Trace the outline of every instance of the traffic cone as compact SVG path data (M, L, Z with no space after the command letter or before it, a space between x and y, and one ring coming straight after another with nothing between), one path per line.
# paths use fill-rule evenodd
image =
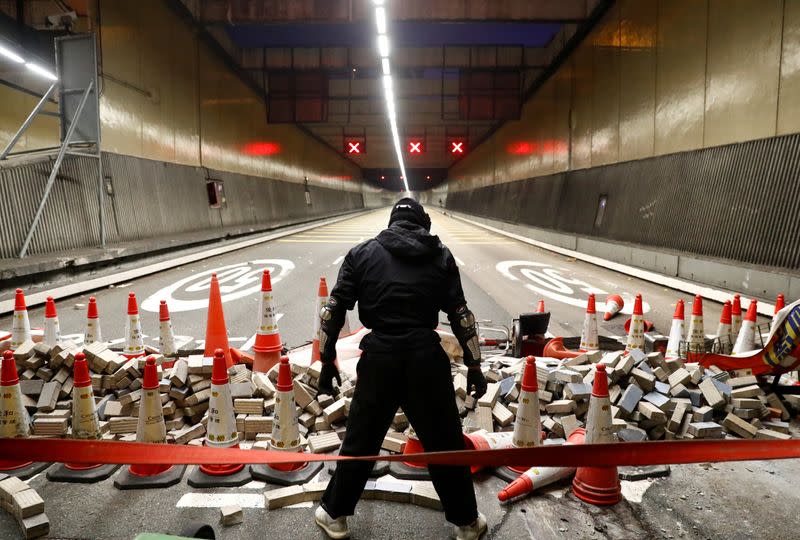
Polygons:
M542 356L544 357L560 359L572 358L583 355L583 353L566 349L562 337L556 337L549 340L543 349Z
M219 348L223 350L228 368L232 366L233 362L230 350L223 309L219 284L216 273L212 273L210 285L207 327L206 331L205 342L204 357L213 358L215 350Z
M176 344L169 311L167 303L165 300L161 300L159 306L159 352L163 355L168 357L175 356L177 352Z
M223 350L218 348L215 352L211 382L211 396L209 402L209 408L208 425L204 445L216 448L239 448L239 441L227 369ZM243 464L225 464L223 465L201 465L188 477L188 484L193 487L203 488L208 487L234 487L241 486L251 481L251 476L248 468Z
M637 294L635 299L633 312L627 338L625 351L636 349L644 351L644 321L642 303L642 298L641 294Z
M284 356L280 358L276 388L272 435L269 444L270 450L293 452L302 452L291 370L288 357ZM268 482L284 486L302 484L308 481L323 468L323 462L306 462L293 464L251 465L250 470L253 477Z
M44 329L43 341L47 346L52 347L56 345L61 339L59 321L54 300L52 297L47 297L46 301Z
M717 335L720 345L720 354L728 354L732 348L731 319L731 301L725 301L717 330Z
M254 350L253 371L266 373L275 365L279 363L282 345L276 316L277 312L272 291L270 272L265 269L262 276L261 296L259 302L259 319L253 351Z
M32 339L30 323L24 295L22 289L17 288L15 295L15 305L13 314L12 329L12 333L10 346L13 351L27 341Z
M612 505L618 503L621 499L621 490L617 467L579 467L573 481L573 491L574 495L585 502L596 505ZM616 442L613 430L606 368L605 364L597 364L592 393L587 414L585 444L611 443Z
M739 294L735 294L733 298L731 312L731 332L732 336L738 336L741 326L742 322L742 318L741 299Z
M580 345L579 347L581 351L590 351L599 350L599 345L598 328L595 301L595 296L592 292L588 297L586 312L582 329Z
M129 292L125 335L125 343L123 348L122 355L129 359L135 358L145 355L141 325L135 293Z
M29 416L23 404L16 364L11 349L3 352L2 363L0 367L0 416L3 420L0 424L0 438L27 438L30 434ZM16 476L22 479L27 479L47 468L51 464L26 461L16 461L0 459L0 473ZM18 311L15 307L15 318Z
M621 311L624 306L624 301L622 297L616 294L612 294L607 297L605 302L606 306L606 311L604 315L604 320L607 321L614 317L618 313Z
M684 312L684 301L680 298L677 302L673 318L667 345L665 358L670 359L675 359L680 358L680 344L684 338L685 327Z
M689 328L687 336L688 348L688 353L701 353L705 352L705 334L703 320L703 309L702 298L700 295L696 295L692 304L692 314L690 319Z
M328 291L326 279L321 276L319 284L317 298L314 313L314 319L312 349L312 353L311 362L318 361L320 360L320 345L319 341L320 323L320 313L322 309L326 304L328 300Z
M84 335L84 344L89 345L95 342L101 342L102 338L100 322L97 303L95 297L90 297L87 309L87 316L86 327Z
M79 439L97 440L102 438L93 392L92 383L87 362L84 353L76 353L73 368L72 414L71 418L72 438ZM119 466L114 464L87 464L63 463L47 471L48 480L58 482L94 483L110 477Z
M159 443L166 443L166 429L159 389L159 381L154 357L150 355L145 362L136 437L136 442ZM145 465L129 465L114 478L114 485L119 489L161 488L171 486L181 481L186 465L173 465L167 464Z
M540 299L537 304L536 313L545 313L545 305L544 300Z
M748 308L740 330L733 348L733 354L735 355L758 349L755 343L755 336L757 316L757 300L752 299Z
M774 309L774 314L772 319L771 324L770 332L772 332L773 328L779 321L777 315L785 306L785 298L783 294L778 294L776 298Z
M393 461L389 463L389 471L391 475L398 479L413 480L430 480L430 475L427 465L421 463L398 461ZM403 455L412 454L425 452L424 449L412 426L408 428L407 435L407 439L403 449Z
M499 501L504 502L514 498L529 494L533 491L570 477L575 474L576 469L573 467L532 467L526 470L498 493L497 496ZM570 445L583 444L585 440L585 428L578 428L571 433L567 439L566 445Z
M511 446L517 448L523 448L539 446L542 444L537 371L535 357L529 355L525 361L520 391L517 402L518 406L512 436ZM511 466L497 468L494 474L510 482L529 469L525 466L519 467Z

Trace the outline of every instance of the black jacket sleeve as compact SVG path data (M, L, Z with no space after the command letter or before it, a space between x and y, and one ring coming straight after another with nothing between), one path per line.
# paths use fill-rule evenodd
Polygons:
M450 317L458 307L466 304L459 271L453 255L449 250L445 248L445 267L446 271L445 278L443 285L443 297L441 303L440 309Z
M357 300L359 280L354 252L352 249L345 257L339 272L336 283L330 294L330 298L320 313L320 355L322 363L329 363L334 361L336 356L336 344L340 332L344 324L347 310L352 310Z

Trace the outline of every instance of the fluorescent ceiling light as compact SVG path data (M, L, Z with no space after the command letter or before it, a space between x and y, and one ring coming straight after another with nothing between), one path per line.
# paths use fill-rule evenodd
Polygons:
M384 34L378 36L378 50L381 57L389 57L389 41L388 36Z
M1 55L17 63L23 63L26 61L22 57L18 55L11 50L1 45L0 46L0 55Z
M383 83L384 89L387 93L387 97L388 99L388 94L392 92L392 79L391 75L384 75L383 78Z
M383 59L382 57L382 64L383 74L386 75L390 75L390 63L388 58L384 57Z
M386 34L387 27L386 14L385 8L381 7L377 7L375 11L376 22L377 30L378 34Z
M373 0L373 4L376 6L381 6L384 4L384 0Z
M53 81L57 80L57 76L52 73L46 69L34 63L28 62L25 65L29 70L49 80Z

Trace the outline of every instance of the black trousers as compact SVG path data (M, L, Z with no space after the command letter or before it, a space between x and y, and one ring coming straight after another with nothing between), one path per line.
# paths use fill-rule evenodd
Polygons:
M428 348L387 353L364 352L357 366L358 378L348 417L346 434L340 451L341 455L356 456L377 455L398 407L402 408L426 451L464 450L465 446L454 394L448 357L440 345ZM446 520L460 526L472 523L477 517L477 505L469 467L430 465L429 470L433 484L443 504ZM373 464L366 461L347 461L338 463L321 503L330 516L336 518L353 514L366 483Z

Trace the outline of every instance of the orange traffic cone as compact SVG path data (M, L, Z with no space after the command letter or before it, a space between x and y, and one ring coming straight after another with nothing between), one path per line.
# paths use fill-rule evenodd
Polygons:
M254 354L253 371L266 373L275 365L279 363L282 346L277 320L277 313L272 292L271 279L269 270L264 269L262 276L261 296L259 303L259 321L257 329L255 343L253 347Z
M87 309L87 315L86 326L84 336L84 344L89 345L95 342L101 342L102 338L100 322L97 303L95 297L90 297Z
M687 336L688 348L688 353L700 353L705 352L705 335L703 317L703 309L702 298L700 295L696 295L692 304L692 314L690 319L689 328Z
M562 337L556 337L549 340L543 349L542 356L544 357L560 359L573 358L582 355L583 353L566 349Z
M680 357L680 344L684 338L685 327L684 312L684 301L680 298L677 302L673 318L667 345L665 357L668 359L676 359Z
M785 298L783 294L778 294L776 298L776 300L774 310L774 314L776 314L785 307Z
M315 304L312 349L312 355L311 359L312 363L320 360L319 336L320 328L320 313L322 309L326 304L328 299L328 291L326 279L322 276L319 283L317 299Z
M595 300L595 296L592 292L588 297L586 312L582 329L580 345L579 347L581 351L590 351L599 350L599 344L598 329Z
M731 301L727 301L724 303L717 331L717 335L720 345L720 354L729 354L732 348L733 342L731 332Z
M389 473L397 479L416 480L430 480L430 475L427 465L421 463L400 461L393 461L389 463ZM424 452L424 449L412 426L408 428L407 435L407 440L403 448L403 455ZM465 434L465 443L467 437Z
M573 467L531 467L525 471L504 488L497 494L498 500L502 502L531 493L533 491L570 477L575 474L576 469ZM585 428L578 428L571 433L567 439L566 445L584 444L585 439Z
M159 309L159 352L163 355L169 357L176 355L177 351L174 334L171 322L170 314L166 300L160 300Z
M46 300L44 330L43 341L47 346L52 347L56 345L61 339L59 321L57 314L56 307L53 297L48 296Z
M27 438L30 434L29 416L23 404L16 364L11 349L3 352L2 363L0 367L0 415L3 421L0 425L0 438ZM14 461L0 459L0 472L24 479L31 477L49 466L49 463L39 463L28 461Z
M540 446L542 442L541 431L537 371L535 357L529 355L525 361L518 402L518 407L514 423L511 446L518 448ZM514 480L521 474L528 470L527 466L510 466L508 467L501 467L495 470L495 475L508 481Z
M211 278L209 294L208 319L205 340L204 357L210 358L214 358L214 351L219 348L223 350L228 369L234 364L231 356L223 310L219 282L217 278L216 273L212 273Z
M76 353L73 368L72 414L71 418L72 438L95 440L102 438L93 392L92 383L84 353ZM48 480L58 482L94 483L108 478L120 466L113 464L84 464L64 463L48 470L47 475Z
M32 339L29 317L24 295L22 289L17 288L15 295L15 305L13 314L12 329L12 333L10 346L13 351L27 341Z
M630 323L625 350L628 351L635 349L644 351L644 325L645 323L643 315L642 297L641 294L637 294L635 298L634 307Z
M544 300L540 299L537 304L536 313L545 313L545 305Z
M624 306L624 301L622 297L616 294L612 294L607 297L605 302L606 308L604 315L604 320L608 321L621 311Z
M284 356L280 360L276 386L272 435L269 445L271 450L294 452L302 452L291 369L288 357ZM306 462L294 464L251 465L250 469L253 477L268 482L286 486L306 483L323 468L323 462Z
M141 325L135 293L130 291L128 299L128 304L125 337L125 343L123 348L122 355L129 359L136 358L145 354Z
M209 407L208 426L205 439L205 446L220 448L239 448L239 441L234 410L225 358L223 350L218 348L215 352L211 382L211 397L209 401ZM250 471L242 464L225 464L223 465L202 465L190 475L187 482L190 486L199 488L210 487L235 487L243 485L251 481Z
M166 429L159 389L159 381L154 356L146 358L144 369L136 438L137 442L160 443L166 443ZM166 464L140 465L130 465L127 469L123 469L114 479L114 485L119 489L161 488L171 486L181 481L186 465L174 465Z
M612 505L618 503L621 499L621 490L617 467L581 467L577 469L573 484L573 491L574 495L585 502L596 505ZM587 422L585 444L608 443L616 442L612 426L611 407L608 390L608 382L605 364L597 364L592 393L587 416Z
M757 316L757 300L752 299L748 308L740 330L733 348L733 354L735 355L755 350L758 348L755 343L755 336Z
M497 432L488 432L481 430L479 431L464 435L465 448L468 450L497 450L511 448L513 447L514 433L509 431ZM493 471L496 476L507 480L515 478L520 473L516 473L505 467L501 467ZM470 470L473 474L483 469L482 466L473 465Z
M742 318L741 299L739 294L735 294L733 298L731 312L731 332L732 336L738 336L741 326L742 322Z

